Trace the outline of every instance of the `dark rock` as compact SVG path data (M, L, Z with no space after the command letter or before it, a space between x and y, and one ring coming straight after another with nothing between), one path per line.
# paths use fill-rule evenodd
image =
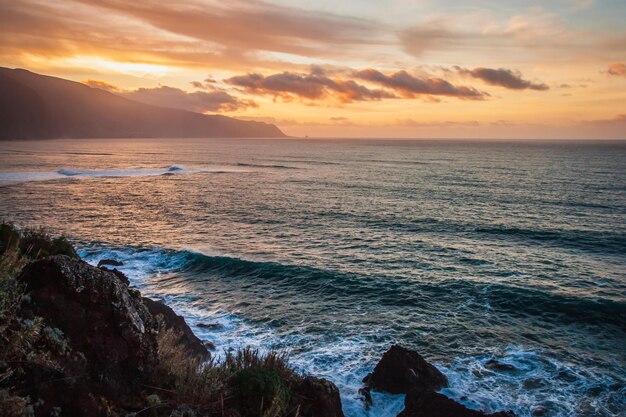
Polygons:
M384 354L372 373L363 380L370 388L395 394L407 393L412 389L418 387L427 387L433 390L437 390L447 386L448 384L447 378L435 367L424 360L424 358L416 352L409 350L398 345L394 345Z
M488 370L489 369L497 371L508 372L516 371L518 369L513 365L509 364L500 362L494 359L490 359L486 362L485 366Z
M215 345L213 342L208 341L204 340L206 341L203 341L204 346L209 350L215 350L216 346Z
M115 268L111 269L103 266L98 268L110 272L114 274L123 282L128 286L130 286L130 281L128 277L122 272Z
M296 414L302 417L344 417L338 388L331 382L325 379L307 376L293 388L298 400L298 406Z
M371 394L370 389L369 387L359 388L358 392L361 397L361 398L364 403L366 409L369 409L373 402Z
M92 266L80 260L58 255L30 263L24 269L19 279L26 283L26 290L30 293L36 313L45 318L49 325L60 329L72 341L73 347L89 356L90 362L112 370L125 368L139 370L148 368L157 361L156 332L156 323L146 307L141 301L130 296L127 287L115 274Z
M28 392L45 401L46 407L54 405L62 406L65 415L103 415L102 410L107 408L108 400L112 399L118 403L124 398L140 398L142 384L149 379L159 364L156 335L159 325L139 298L131 296L127 286L113 273L94 267L79 259L73 259L63 255L57 255L35 261L25 266L18 279L25 284L32 301L24 306L24 315L41 316L49 329L59 329L61 333L54 330L49 331L51 337L62 337L72 355L57 357L63 376L53 378L37 376L39 371L32 369L28 372L37 383L32 385ZM42 381L56 381L47 384Z
M397 417L515 417L514 413L510 411L502 411L490 414L485 413L481 411L472 410L441 394L427 387L419 387L410 391L405 398L405 408Z
M196 325L200 328L205 328L215 330L219 329L223 329L225 327L221 324L216 322L212 323L207 323L201 322Z
M165 304L146 297L142 297L142 300L147 307L150 313L155 317L162 317L162 321L166 328L172 329L180 333L180 343L184 345L188 353L193 356L201 356L205 358L211 357L209 352L201 340L194 334L185 321L184 318L176 314L170 307Z
M123 262L111 259L103 259L98 262L97 267L106 266L104 265L115 266L123 266Z

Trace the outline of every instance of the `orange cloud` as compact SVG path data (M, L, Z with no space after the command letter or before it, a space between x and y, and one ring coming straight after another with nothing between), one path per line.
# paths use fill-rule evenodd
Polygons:
M81 82L89 87L101 89L107 91L113 92L117 92L121 91L118 87L114 85L104 81L98 80L88 79Z
M626 64L622 63L614 63L609 65L607 73L614 76L617 76L626 77Z

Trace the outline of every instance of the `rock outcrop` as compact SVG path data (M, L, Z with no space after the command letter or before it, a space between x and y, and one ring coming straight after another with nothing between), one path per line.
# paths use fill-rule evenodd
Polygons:
M397 394L406 394L405 403L405 408L397 417L516 417L512 411L503 411L492 414L470 409L436 391L448 386L448 380L440 371L416 352L394 344L383 356L372 373L367 375L363 381L366 385L361 391L367 406L371 403L370 389Z
M430 389L424 388L415 388L408 393L405 399L405 408L397 417L515 417L515 414L510 411L502 411L491 414L483 413L485 412L470 409L445 396Z
M304 378L295 388L295 392L298 397L299 406L297 415L304 417L344 417L338 388L331 382L325 379L312 377L309 376Z
M123 262L112 259L102 259L98 262L97 267L106 266L122 266L123 264Z
M157 348L155 336L157 329L157 324L140 298L132 296L127 287L115 274L92 266L80 260L58 255L39 260L26 266L19 279L26 284L26 291L30 294L36 314L44 318L49 325L59 329L70 339L77 350L85 353L89 362L109 372L141 371L149 368L157 362Z
M205 345L193 332L182 317L176 314L170 307L163 303L146 297L142 297L142 301L147 307L150 313L156 318L160 318L163 325L167 328L173 329L180 333L180 343L185 346L189 355L194 356L200 356L204 358L209 358L210 354Z
M74 259L64 255L55 255L31 262L25 266L18 278L24 285L30 300L23 308L23 315L43 320L45 325L43 329L46 343L53 347L54 356L49 359L51 365L46 365L46 360L41 358L31 366L24 366L24 375L21 379L22 389L32 397L41 399L42 403L37 409L36 416L52 415L55 407L62 409L65 415L115 415L110 406L134 409L142 404L142 384L149 382L159 362L156 337L158 330L157 323L141 300L129 291L127 285L111 272L94 267L79 259Z
M411 390L417 387L426 387L435 391L448 386L447 378L435 367L429 363L420 355L416 352L394 344L383 356L372 373L365 377L364 381L369 388L394 394L408 393Z

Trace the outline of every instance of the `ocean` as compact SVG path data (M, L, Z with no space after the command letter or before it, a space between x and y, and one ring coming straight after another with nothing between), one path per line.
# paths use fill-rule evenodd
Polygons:
M173 139L98 139L0 143L0 217L22 226L43 226L70 237L83 257L94 264L105 257L120 260L133 285L152 298L164 300L186 318L199 337L216 344L215 356L242 346L284 351L298 370L329 378L340 387L346 417L394 417L403 407L402 396L375 394L373 406L367 410L357 393L362 379L394 342L416 350L448 376L451 386L442 392L469 406L489 410L512 409L520 416L626 416L626 141L437 141Z

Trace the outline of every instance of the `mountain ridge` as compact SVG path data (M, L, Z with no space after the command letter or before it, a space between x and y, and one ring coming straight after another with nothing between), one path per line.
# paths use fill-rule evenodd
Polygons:
M24 69L0 68L0 140L17 140L71 138L179 138L226 137L286 137L275 125L261 122L241 120L221 115L208 115L172 108L155 106L134 101L103 90L65 79L38 74Z

